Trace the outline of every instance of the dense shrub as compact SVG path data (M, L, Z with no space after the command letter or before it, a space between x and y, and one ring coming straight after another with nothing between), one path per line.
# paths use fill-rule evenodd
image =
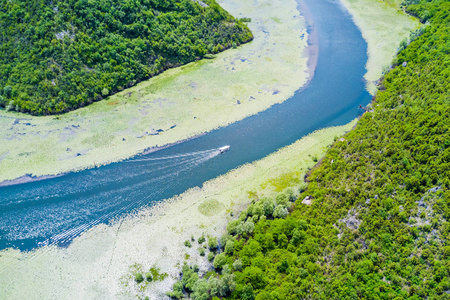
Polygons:
M288 206L283 196L277 197L275 203L267 206L264 217L255 221L254 216L260 216L267 199L251 204L237 220L229 222L227 240L234 238L233 249L224 252L236 278L236 288L226 296L235 299L450 299L450 238L450 42L450 1L415 1L407 10L431 23L401 51L394 62L394 67L381 81L382 88L377 94L372 105L374 110L363 115L355 129L334 144L322 161L308 176L308 185L299 198L309 196L312 200L312 206L302 204L298 201L292 213L284 217L284 210ZM254 222L253 230L244 233L243 226L247 222Z
M251 40L252 35L244 23L235 19L224 10L213 0L204 0L206 5L200 5L199 1L185 0L138 0L134 1L122 0L57 0L53 1L39 0L0 0L0 91L0 106L37 115L61 113L86 105L122 90L159 73L168 68L187 63L203 57L207 54L215 53Z

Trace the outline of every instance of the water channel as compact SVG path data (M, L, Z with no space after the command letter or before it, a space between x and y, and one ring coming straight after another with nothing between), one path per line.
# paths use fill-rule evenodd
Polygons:
M282 147L290 144L315 130L329 126L346 124L360 114L359 105L369 103L371 96L366 92L363 77L367 60L367 46L359 30L352 21L350 16L337 0L304 0L311 14L309 24L317 36L318 58L315 74L308 86L286 101L256 115L182 143L125 161L45 180L0 188L0 250L11 247L23 250L30 250L45 244L55 244L65 247L76 237L96 224L106 223L183 192L188 189L203 183L245 163L260 159ZM230 144L231 150L220 154L217 148Z

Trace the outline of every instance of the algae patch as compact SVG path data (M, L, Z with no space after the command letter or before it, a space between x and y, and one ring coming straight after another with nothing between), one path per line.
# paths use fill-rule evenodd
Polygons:
M225 206L220 202L214 199L210 199L202 202L198 207L199 212L204 215L209 217L212 216L216 215L223 210Z
M57 174L115 162L133 156L151 147L160 146L183 140L231 123L269 108L273 104L283 102L308 81L307 59L302 54L307 44L307 35L304 18L298 13L296 1L267 0L246 1L226 0L219 4L236 17L249 17L252 21L248 24L255 38L252 42L216 55L214 59L206 59L170 70L104 100L60 116L35 117L0 110L0 127L4 129L0 133L0 153L8 153L0 161L0 181L18 178L26 174L37 176ZM71 155L86 149L90 150L83 155ZM32 152L24 159L19 153Z
M202 271L206 271L210 266L198 252L199 242L193 240L191 249L183 244L193 237L205 236L218 237L224 232L231 211L235 213L247 205L255 197L274 197L278 190L290 186L296 188L298 182L292 178L303 178L306 170L317 163L310 157L322 157L332 142L354 126L356 120L346 125L328 128L315 132L288 146L254 163L244 165L206 183L200 188L193 188L178 196L138 212L109 226L104 224L98 225L76 238L72 244L63 249L47 246L26 253L11 249L0 251L0 290L6 299L72 299L75 294L80 299L132 299L149 297L153 299L164 298L164 293L169 291L179 276L180 269L185 259L189 259L189 264L197 264ZM147 273L154 265L159 268L159 274L167 273L169 275L158 281L147 279ZM278 183L277 179L287 174L297 174L293 177L287 176L287 180Z

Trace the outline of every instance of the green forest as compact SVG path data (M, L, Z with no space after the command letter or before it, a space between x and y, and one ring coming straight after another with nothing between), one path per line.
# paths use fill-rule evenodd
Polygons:
M194 299L228 298L249 300L280 299L450 299L450 59L450 1L407 1L406 11L428 24L425 29L411 34L410 40L402 43L392 69L381 79L379 89L369 108L352 131L336 141L316 167L307 174L307 185L294 200L290 191L279 194L275 199L253 199L253 203L228 225L228 231L217 245L211 242L213 253L209 259L213 262L214 270L199 278L197 267L184 265L180 280L169 295L174 298L190 297ZM311 205L301 203L305 198L311 201Z
M232 17L213 0L64 0L0 0L0 108L38 115L56 114L73 110L99 100L158 74L168 68L179 66L252 40L253 36L247 26L243 22Z

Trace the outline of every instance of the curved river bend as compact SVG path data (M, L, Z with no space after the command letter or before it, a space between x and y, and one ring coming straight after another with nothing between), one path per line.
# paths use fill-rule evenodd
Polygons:
M350 16L341 6L337 0L304 0L312 16L314 29L318 38L319 55L315 74L309 85L286 101L256 115L196 138L156 152L126 161L50 179L13 186L0 188L0 249L11 247L28 250L50 243L65 246L81 233L101 222L105 223L145 206L181 193L242 164L260 159L282 147L290 144L315 130L328 126L345 124L357 117L359 104L366 105L371 97L365 90L363 78L367 57L366 44ZM221 155L215 148L230 144L231 150Z

